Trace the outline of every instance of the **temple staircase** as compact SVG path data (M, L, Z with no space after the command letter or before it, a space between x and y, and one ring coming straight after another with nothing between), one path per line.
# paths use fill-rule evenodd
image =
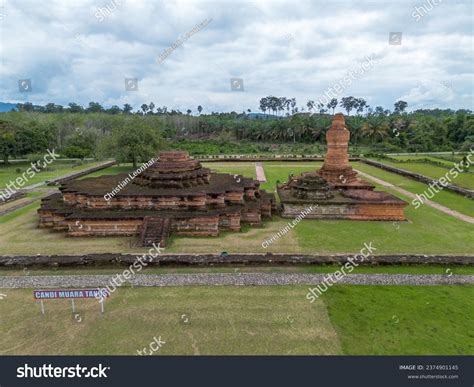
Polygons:
M146 247L147 246L160 245L160 247L164 247L168 238L170 234L171 228L171 220L167 218L146 216L148 217L145 217L141 233L141 245Z

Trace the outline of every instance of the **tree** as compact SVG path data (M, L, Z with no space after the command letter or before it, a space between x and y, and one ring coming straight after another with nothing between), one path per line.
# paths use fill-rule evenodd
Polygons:
M375 109L375 114L378 115L384 115L384 108L381 106L376 106Z
M199 104L197 108L199 115L200 115L203 109L204 108L200 105Z
M388 131L389 127L387 122L386 122L381 119L369 119L362 125L362 133L368 137L368 138L374 140L372 141L382 140L388 135Z
M407 102L400 100L396 102L395 101L394 108L395 106L394 113L397 114L403 113L407 106L408 105Z
M307 103L308 111L312 111L313 107L314 109L315 103L313 100L309 100Z
M116 127L113 131L110 140L111 140L110 149L115 157L120 162L131 162L136 169L138 162L146 162L156 155L163 145L161 138L159 134L154 127L148 125L141 116L138 120L127 119L122 126Z
M85 131L76 132L68 138L66 140L65 147L61 151L66 157L75 158L82 158L93 156L98 140L98 135L94 130L90 129Z
M350 97L343 97L341 100L341 106L347 111L347 115L350 115L350 111L355 107L356 103L355 98L352 96L348 96Z
M88 107L86 110L87 113L94 113L103 112L104 110L104 109L100 103L96 102L90 102Z
M259 107L261 111L265 114L268 108L268 104L267 99L268 98L264 97L260 99Z
M119 114L123 111L116 105L113 105L113 106L105 111L109 114Z
M68 104L69 108L69 112L74 113L79 113L83 112L84 108L76 103L70 103Z
M9 158L16 155L16 148L15 137L14 132L6 128L4 130L0 129L0 154L3 160L4 164L9 164Z
M155 104L152 102L150 102L149 106L148 104L149 109L149 113L152 114L153 114L153 111L155 107Z
M123 113L126 114L131 114L131 113L133 109L133 107L129 104L127 103L123 105Z
M355 108L357 113L361 113L367 105L366 101L362 98L355 98L353 107Z
M297 111L297 109L295 109L297 103L295 98L291 98L290 101L291 110L292 114L296 113Z
M334 116L334 111L338 104L338 100L336 98L332 98L334 99L331 99L327 105L328 110L329 109L332 109L333 113Z
M143 110L143 114L147 114L146 113L148 110L148 105L146 104L142 104L141 107L142 112Z
M191 109L187 109L187 115L189 115L193 112L192 111Z
M34 107L32 103L30 102L26 102L23 104L19 103L18 105L17 103L17 107L20 112L30 112L34 111Z
M324 114L325 113L324 104L320 102L317 105L318 110L320 115Z
M61 105L57 105L53 103L49 103L45 105L44 110L45 113L61 113L63 110L63 106Z

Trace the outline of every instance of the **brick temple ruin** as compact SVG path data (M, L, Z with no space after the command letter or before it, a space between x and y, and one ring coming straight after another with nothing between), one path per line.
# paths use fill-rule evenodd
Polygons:
M323 166L320 170L304 173L298 177L290 176L288 182L277 186L277 190L281 204L281 217L294 218L301 214L307 208L313 205L313 209L307 218L326 219L379 220L401 221L405 220L404 209L408 203L388 193L375 191L374 186L358 177L357 172L353 170L349 163L348 148L350 133L345 126L345 121L342 113L337 113L334 118L331 127L326 134L327 144L327 152Z
M269 219L276 206L274 195L261 190L258 181L238 175L211 172L208 168L203 168L199 161L190 158L187 152L179 151L160 152L159 159L123 187L121 182L130 180L128 174L109 175L65 182L59 188L60 192L42 200L41 207L38 211L40 218L39 227L67 232L71 236L126 236L139 235L142 246L149 246L155 243L164 246L170 234L186 236L218 236L221 231L239 231L244 223L253 226L260 226L263 219Z

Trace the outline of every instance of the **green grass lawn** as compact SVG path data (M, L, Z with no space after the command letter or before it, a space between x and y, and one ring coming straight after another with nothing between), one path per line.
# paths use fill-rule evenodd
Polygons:
M66 162L58 160L50 164L47 169L35 174L36 175L29 179L26 185L30 185L49 180L70 173L88 168L98 163L95 162L86 162L82 165L74 167L72 162ZM31 167L30 163L24 162L6 165L0 163L0 190L4 188L8 182L13 181L30 167ZM17 169L21 169L21 172L17 173Z
M454 163L462 160L463 156L457 155L452 156L452 155L442 155L437 156L429 155L399 155L395 156L388 156L393 159L405 161L412 160L429 160L437 163L441 163L447 167L452 168ZM387 159L381 159L382 162ZM401 165L403 164L398 164Z
M304 172L309 172L318 169L322 166L322 162L285 162L266 162L263 164L267 182L261 185L262 188L272 192L276 192L276 186L277 182L283 183L287 181L290 173L293 173L294 175L298 175Z
M123 164L119 165L115 165L98 171L96 171L80 178L79 179L102 176L103 175L113 175L123 173L128 173L133 171L134 170L132 164Z
M335 285L312 304L306 299L307 286L243 287L226 287L119 288L105 304L105 314L101 315L96 300L76 300L77 317L73 317L69 300L45 301L46 315L41 315L39 304L33 300L32 289L13 290L0 289L6 295L0 302L0 355L133 355L160 336L165 343L155 355L327 355L331 354L364 355L474 355L474 339L472 320L474 313L474 286L343 286Z
M474 355L474 328L472 316L474 316L474 286L466 286L335 286L321 296L328 308L330 318L338 333L344 354L360 355Z
M97 300L76 300L76 306L82 322L73 318L69 302L63 300L45 301L46 313L43 317L38 304L33 301L31 290L1 290L6 296L0 303L0 355L16 354L83 355L127 354L133 355L153 341L153 337L159 337L166 342L157 354L168 355L223 355L253 354L257 355L286 354L340 354L340 346L334 329L329 321L324 303L320 300L311 305L305 298L305 289L301 287L176 287L172 288L120 288L105 305L106 313L101 316Z
M409 178L407 178L397 174L385 171L379 168L362 163L353 163L354 168L402 188L415 194L421 194L428 191L429 187L427 184L421 183ZM470 216L474 216L474 201L463 196L446 190L442 190L434 195L431 200L454 210ZM411 203L412 199L405 199Z
M433 179L438 179L446 175L452 179L451 183L458 186L473 190L474 188L474 173L461 173L453 180L453 176L449 174L449 170L454 167L454 163L446 160L435 160L438 162L446 163L446 167L438 166L426 163L417 162L409 163L411 162L401 163L397 163L384 159L379 161L382 163L397 168L402 169L429 177Z

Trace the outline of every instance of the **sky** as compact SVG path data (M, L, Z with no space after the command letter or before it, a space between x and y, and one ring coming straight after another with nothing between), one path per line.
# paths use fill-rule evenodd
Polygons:
M222 1L81 0L0 0L0 102L30 102L36 104L76 102L85 106L94 100L107 107L129 103L137 110L143 102L196 113L198 104L203 107L203 112L259 110L259 98L270 95L296 98L298 107L307 110L306 101L324 101L327 96L339 98L350 95L365 98L371 107L380 106L393 110L393 102L402 99L408 103L408 110L423 108L473 109L473 1L432 0L383 2L379 1Z

